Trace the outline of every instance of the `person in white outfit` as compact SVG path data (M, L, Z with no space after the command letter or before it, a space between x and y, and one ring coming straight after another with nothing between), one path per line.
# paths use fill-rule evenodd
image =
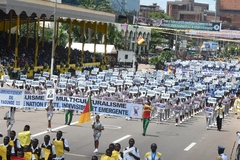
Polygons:
M140 156L139 151L134 145L135 144L135 140L132 138L130 139L129 140L129 146L125 148L125 150L123 152L123 160L140 160Z
M10 137L10 133L13 126L15 122L15 118L14 117L16 109L16 107L11 107L10 106L9 111L6 112L4 118L4 120L6 120L7 129L7 133L8 137Z
M225 155L224 152L225 148L221 146L218 146L218 155L217 160L228 160L227 155L226 157L226 153Z

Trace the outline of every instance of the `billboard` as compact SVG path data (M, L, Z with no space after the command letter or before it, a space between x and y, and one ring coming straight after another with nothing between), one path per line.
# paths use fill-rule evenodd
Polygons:
M201 22L185 21L169 20L154 18L136 17L134 17L133 22L133 24L139 25L150 26L158 27L163 28L177 29L186 30L192 29L195 30L214 31L220 31L221 29L221 23L219 22Z
M221 30L220 32L208 31L193 30L189 30L185 32L185 34L192 35L202 36L211 37L229 38L232 39L237 38L235 39L240 39L240 31L234 30Z
M219 43L218 42L210 41L203 41L203 43L201 47L202 50L209 50L207 49L212 50L217 50L219 47Z

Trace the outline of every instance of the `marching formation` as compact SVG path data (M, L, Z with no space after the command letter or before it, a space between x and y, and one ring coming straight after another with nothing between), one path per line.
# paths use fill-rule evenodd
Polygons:
M169 66L167 71L154 71L151 73L146 71L120 70L119 68L111 69L101 72L96 67L92 72L86 71L72 76L68 73L62 74L58 76L47 76L43 74L36 76L34 80L24 79L23 75L20 80L10 80L0 86L15 89L21 89L25 90L25 95L47 95L46 98L51 98L46 105L47 116L48 122L47 129L50 133L52 128L51 121L54 113L65 112L65 125L70 125L74 113L78 114L83 110L74 108L67 108L59 106L54 106L54 97L58 96L75 97L79 97L86 98L90 95L92 100L100 100L112 102L118 102L131 104L135 113L138 114L138 108L134 108L134 104L138 104L142 106L141 110L143 127L142 135L145 136L150 121L155 121L159 124L174 120L176 126L186 123L190 118L201 113L206 114L206 130L216 125L219 132L222 130L222 121L232 110L235 114L239 114L240 103L239 82L233 74L229 77L230 71L227 75L222 68L221 73L218 68L210 67L206 67L203 62L197 62L201 65L200 69L193 69L185 64L180 63L176 64L170 64L176 66L173 74ZM63 159L62 155L64 150L69 151L67 140L62 138L62 133L59 131L56 139L61 142L54 140L50 143L50 136L44 137L44 141L48 139L44 147L48 147L48 143L53 145L51 153L53 158ZM113 149L108 148L101 159L112 157L117 153L119 159L129 157L137 159L137 153L132 155L134 148L129 154L127 151L119 152L122 145L115 143ZM102 131L104 127L99 120L99 115L96 115L96 119L92 124L95 148L94 153L98 153L99 141ZM15 121L14 119L15 107L11 107L4 117L7 123L8 137L11 137L12 131L11 129ZM156 152L157 145L153 143L150 147L152 151L145 156L145 160L152 159L146 157L155 157L162 158L161 154ZM16 151L25 151L23 146L22 144L14 146L17 150L9 152L10 154L5 156L13 155L17 153ZM37 147L39 143L37 139L32 139L32 143L27 145L32 149ZM34 105L21 108L24 111L34 109L38 111L39 107ZM43 157L49 152L42 149L39 153ZM4 144L7 145L12 140L5 137ZM107 118L115 115L106 113L103 117ZM129 115L125 119L129 121L133 118ZM129 141L129 149L130 147L130 140L135 141L131 138ZM20 141L22 132L18 137ZM49 93L46 92L50 89L53 89ZM208 74L210 69L212 74ZM59 146L62 147L58 152Z

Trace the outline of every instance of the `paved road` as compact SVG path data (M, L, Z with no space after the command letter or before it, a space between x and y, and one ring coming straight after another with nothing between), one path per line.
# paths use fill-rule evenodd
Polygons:
M149 126L146 137L141 135L142 131L142 124L140 120L134 119L130 121L126 121L124 117L117 117L105 118L102 115L100 120L104 123L105 129L100 140L99 156L105 151L111 142L119 142L123 148L127 146L130 137L136 139L136 146L140 151L141 159L143 159L145 153L150 150L150 144L154 142L158 144L158 151L162 153L165 160L187 160L185 159L194 160L208 160L215 159L217 154L217 145L221 145L226 147L225 152L229 158L236 137L235 132L239 130L238 126L239 120L237 120L235 115L232 114L224 119L223 124L223 129L220 133L215 127L209 130L206 130L205 123L205 117L202 112L188 121L176 127L173 119L168 122L164 122L163 124L156 124L156 120L152 120ZM53 125L53 132L49 133L46 132L47 124L46 112L42 110L36 112L32 110L31 112L27 112L17 111L15 116L16 122L13 128L16 132L22 131L24 125L29 124L31 127L31 132L33 136L39 139L42 144L43 140L43 136L47 134L54 138L57 130L62 130L65 138L69 141L70 147L70 152L66 154L66 160L89 160L92 155L94 150L91 123L87 123L81 126L74 124L70 126L64 125L64 113L54 114L52 125ZM0 121L1 126L0 130L5 136L6 130L5 120ZM4 115L8 108L0 108L0 116L3 120ZM74 115L73 122L77 121L80 115Z

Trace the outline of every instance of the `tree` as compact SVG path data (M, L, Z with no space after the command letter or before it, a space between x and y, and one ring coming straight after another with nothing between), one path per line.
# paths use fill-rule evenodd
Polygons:
M173 57L173 55L171 51L163 51L160 56L157 56L153 57L150 59L150 63L151 65L155 65L156 70L161 69L163 69L165 61L166 62L170 62L172 57Z
M110 1L108 0L103 0L99 1L95 0L81 0L80 2L80 6L88 9L102 11L106 12L110 12L113 13L113 11L111 7Z
M163 32L163 31L158 30L156 29L152 29L151 32L151 39L150 44L154 50L155 51L156 46L158 46L162 44L163 43L169 42L169 46L171 46L170 44L173 40L171 36L167 34L163 33ZM173 18L164 13L160 12L149 12L148 15L149 18L153 18L166 19L171 19ZM169 32L172 32L170 31L164 30L164 32Z
M149 12L148 15L149 18L153 18L166 19L174 19L172 17L167 15L167 14L160 12Z

